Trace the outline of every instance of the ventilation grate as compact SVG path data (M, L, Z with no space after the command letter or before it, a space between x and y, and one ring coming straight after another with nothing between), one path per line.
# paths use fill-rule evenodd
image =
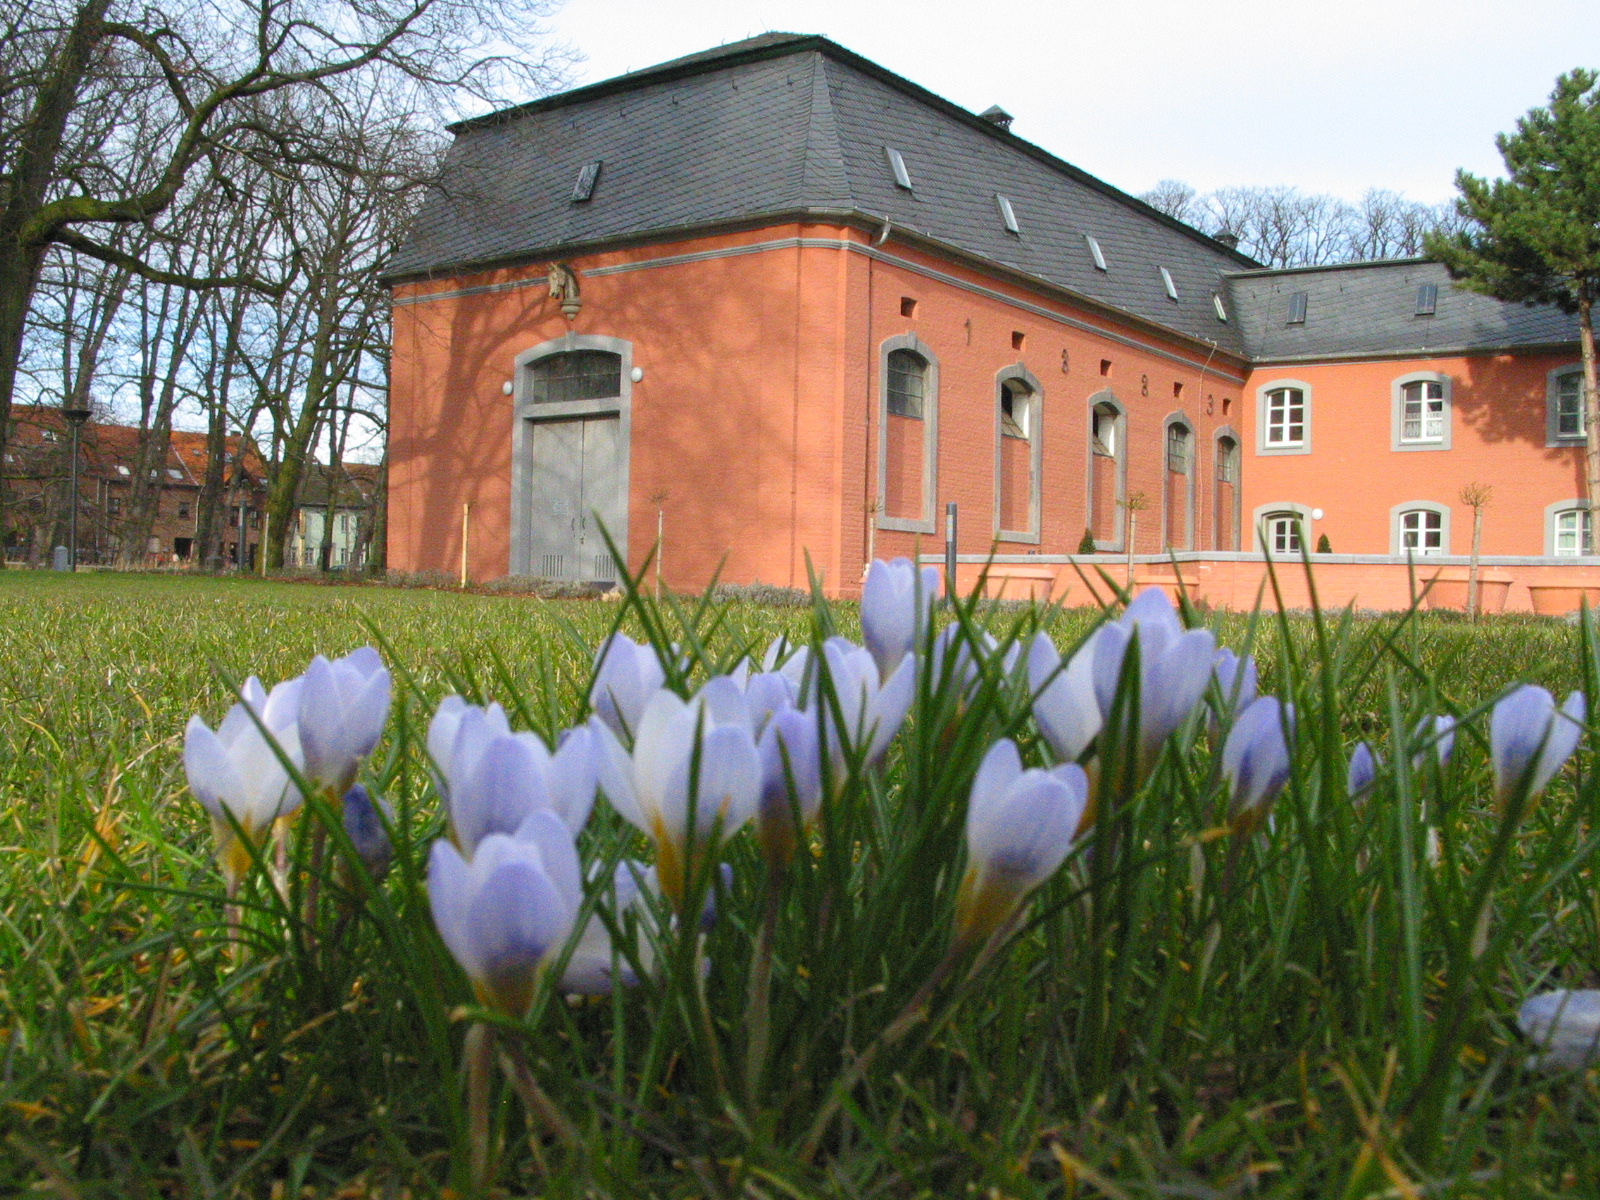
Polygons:
M563 577L564 569L564 556L559 554L543 554L541 558L540 573L541 577L552 579L558 579Z
M594 565L593 574L596 579L603 580L613 579L616 574L613 556L608 553L599 553L594 555Z

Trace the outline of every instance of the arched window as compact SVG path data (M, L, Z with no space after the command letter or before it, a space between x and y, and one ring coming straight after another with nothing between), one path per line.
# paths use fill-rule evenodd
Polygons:
M1166 427L1162 506L1163 548L1185 550L1192 547L1193 503L1192 473L1193 443L1192 430L1181 413L1167 417Z
M1576 557L1594 555L1594 547L1592 510L1582 501L1562 501L1549 506L1546 511L1546 554L1562 557Z
M1452 381L1449 375L1430 372L1418 372L1394 379L1392 386L1392 449L1397 451L1448 450L1451 446Z
M1126 514L1121 506L1126 493L1126 413L1109 390L1090 397L1087 478L1088 490L1086 507L1087 525L1100 551L1121 550Z
M1263 521L1263 528L1266 546L1269 552L1275 555L1299 555L1302 550L1302 517L1299 513L1279 511L1267 514Z
M901 349L890 352L887 361L887 404L889 414L921 420L923 418L928 369L928 361L914 351Z
M935 533L938 395L938 363L931 350L912 333L889 338L880 347L880 383L878 457L878 528L928 534Z
M1005 540L1038 543L1039 537L1042 396L1040 383L1020 364L1003 369L998 375L996 396L995 537Z
M1239 524L1240 491L1239 486L1240 460L1238 441L1231 431L1217 433L1215 447L1215 485L1213 511L1214 519L1214 548L1220 551L1237 551L1239 547Z
M1391 551L1394 555L1415 557L1445 555L1450 552L1450 508L1446 505L1425 501L1412 501L1395 506L1391 511Z
M621 396L621 372L622 360L619 354L601 350L573 350L548 355L528 364L527 400L532 403L553 403L614 398Z

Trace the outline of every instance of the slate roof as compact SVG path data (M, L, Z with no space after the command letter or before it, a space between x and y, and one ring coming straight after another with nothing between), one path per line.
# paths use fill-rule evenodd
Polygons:
M773 32L457 124L439 188L429 197L385 277L394 282L578 254L587 248L805 214L892 223L898 231L1006 268L1245 359L1267 361L1497 350L1574 343L1576 320L1549 307L1528 308L1454 289L1441 265L1413 260L1280 270L1259 269L1254 261L985 120L821 37ZM591 200L574 203L573 188L585 163L603 163ZM1435 315L1415 316L1416 287L1427 282L1439 288ZM885 148L901 153L913 187L897 187ZM1286 321L1290 294L1307 294L1305 323ZM1005 230L996 196L1009 198L1020 233ZM1096 239L1108 269L1097 270L1085 235ZM1219 321L1212 303L1221 292L1230 319ZM1168 297L1162 267L1171 274L1179 300Z
M1311 268L1252 271L1229 278L1234 317L1252 357L1260 362L1352 357L1401 357L1464 351L1472 352L1573 344L1578 340L1577 319L1551 307L1507 303L1454 287L1443 265L1418 258ZM1418 288L1425 284L1437 288L1435 314L1417 315ZM1288 323L1291 295L1306 293L1305 322Z
M407 242L387 268L391 281L572 253L580 247L771 216L852 214L912 232L1234 353L1244 348L1234 325L1217 320L1212 299L1227 272L1254 265L1251 260L1015 136L818 36L769 34L456 125L440 188L425 204ZM573 203L573 186L585 162L603 162L592 201ZM914 187L896 187L884 148L902 153ZM995 196L1010 198L1021 235L1006 232ZM1084 235L1097 238L1109 269L1096 269ZM1159 268L1170 270L1180 299L1169 299Z

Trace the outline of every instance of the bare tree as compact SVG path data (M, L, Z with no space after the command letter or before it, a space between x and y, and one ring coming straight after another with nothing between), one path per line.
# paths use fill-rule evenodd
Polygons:
M175 0L172 7L129 0L19 0L0 22L0 227L0 452L21 363L30 314L51 246L64 246L161 285L196 287L246 286L281 295L285 282L233 268L204 276L144 257L117 244L113 229L156 221L174 205L197 164L282 154L297 142L262 123L263 100L314 91L325 106L342 99L332 82L355 73L376 74L404 86L467 86L482 94L516 76L524 90L545 85L565 61L561 52L528 52L547 0ZM485 52L494 45L519 48L506 59Z

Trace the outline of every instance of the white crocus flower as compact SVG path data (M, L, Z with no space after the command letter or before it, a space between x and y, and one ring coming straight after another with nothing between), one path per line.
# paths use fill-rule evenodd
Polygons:
M740 829L756 812L761 790L761 764L744 696L732 679L712 678L688 703L669 691L659 691L647 704L641 716L632 755L628 755L609 728L601 722L590 723L600 751L600 787L619 814L646 834L655 844L661 889L676 908L683 905L690 857L705 846L718 828L725 839Z
M481 840L492 833L511 834L536 810L548 809L560 816L574 835L585 826L597 790L598 754L592 730L586 726L564 732L553 754L535 733L510 731L505 714L497 704L482 709L450 696L443 702L429 729L428 744L438 769L436 782L445 801L452 838L461 852L470 857Z
M497 833L484 837L470 861L444 838L433 844L428 873L429 898L436 926L448 949L470 978L480 1002L513 1019L525 1016L531 1004L541 969L569 940L583 899L579 861L571 832L555 813L545 810L533 813L514 836Z
M1557 989L1533 996L1522 1005L1518 1014L1518 1027L1539 1052L1530 1058L1529 1065L1554 1070L1569 1070L1588 1066L1600 1057L1600 990L1579 990Z
M251 846L259 847L277 819L291 815L304 800L284 764L285 759L298 771L304 767L298 720L302 679L284 681L266 693L258 679L251 675L241 690L241 701L232 707L214 733L198 716L192 716L186 728L184 762L190 787L210 815L218 849L218 861L232 897L251 862ZM230 816L249 844L240 839L230 822Z

